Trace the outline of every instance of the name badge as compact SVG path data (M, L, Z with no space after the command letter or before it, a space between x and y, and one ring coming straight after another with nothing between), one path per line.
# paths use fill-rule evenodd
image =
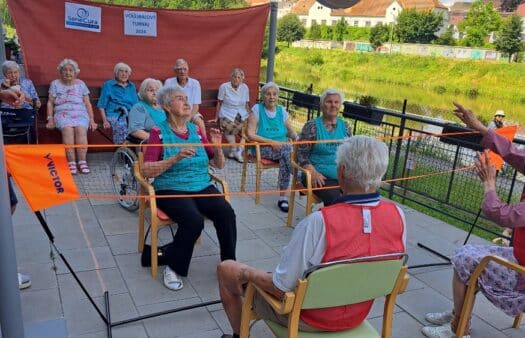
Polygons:
M362 210L363 224L363 233L369 234L372 232L371 213L369 209L364 209Z

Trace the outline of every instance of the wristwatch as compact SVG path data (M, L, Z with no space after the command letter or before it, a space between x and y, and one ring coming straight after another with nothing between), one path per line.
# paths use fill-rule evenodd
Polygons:
M49 116L47 116L47 121L51 120L53 117L53 115Z

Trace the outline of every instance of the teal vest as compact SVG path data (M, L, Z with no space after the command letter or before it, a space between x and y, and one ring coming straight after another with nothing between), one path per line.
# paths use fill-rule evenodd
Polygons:
M153 183L155 190L174 190L190 192L195 192L203 190L211 184L210 176L208 170L209 159L203 146L192 146L195 150L195 155L189 158L185 158L174 164L168 169L156 178ZM187 122L186 125L189 131L189 136L187 140L182 139L173 132L168 122L165 121L158 124L162 137L163 144L178 144L181 146L163 146L163 160L177 155L181 149L185 147L184 144L196 144L201 143L194 124Z
M315 143L311 150L309 158L310 162L315 168L319 172L326 177L332 179L337 179L336 153L337 149L341 142L333 142L331 143ZM317 117L315 121L317 136L317 140L342 140L347 136L347 132L345 129L343 120L337 117L335 129L330 132L327 131L322 121L322 117Z
M149 115L152 119L155 125L159 125L162 122L166 120L166 115L162 108L157 109L153 107L147 103L143 101L139 101L144 107Z
M264 137L275 141L284 142L288 141L286 136L288 132L286 127L283 121L283 116L282 107L278 105L276 109L276 114L274 118L269 118L265 110L263 103L259 103L258 108L259 115L259 119L256 134L262 137Z

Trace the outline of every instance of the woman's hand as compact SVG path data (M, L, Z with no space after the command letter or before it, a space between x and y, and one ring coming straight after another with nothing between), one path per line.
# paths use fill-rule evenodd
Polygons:
M313 166L314 165L308 165L305 169L309 171L311 175L312 185L313 188L322 187L326 184L325 183L326 177L317 171Z
M489 154L487 150L484 151L484 156L481 156L481 154L478 154L478 159L475 164L475 169L479 177L484 184L485 192L497 189L496 188L496 168L490 163Z
M456 108L453 113L459 118L470 128L474 129L478 131L483 135L484 135L488 132L488 128L484 126L482 122L479 121L475 115L471 110L467 109L460 104L455 102L453 102Z
M183 159L191 157L195 155L195 149L193 148L182 148L179 152L174 158L175 158L175 162L178 162Z
M93 131L94 131L98 128L98 124L93 120L90 120L90 124L89 128Z
M50 118L47 123L46 126L46 128L50 130L55 129L55 123L54 118Z
M104 129L108 129L112 126L110 124L107 120L103 120L103 121L102 125Z
M210 128L209 130L210 142L214 145L220 145L222 142L222 138L223 134L222 133L219 129L215 128Z
M274 151L280 151L282 145L280 144L282 143L272 143L270 146L272 147Z

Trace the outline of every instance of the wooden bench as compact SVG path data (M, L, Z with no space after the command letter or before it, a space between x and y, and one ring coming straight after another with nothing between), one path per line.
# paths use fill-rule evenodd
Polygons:
M35 88L42 104L38 112L36 120L37 138L39 144L58 144L62 143L61 135L58 130L50 130L46 129L47 119L47 106L49 85L37 85ZM102 119L97 104L100 95L101 87L88 87L90 94L90 99L93 109L95 121L99 126L98 131L88 131L88 144L112 144L112 135L111 130L104 130L102 127ZM207 89L202 90L201 97L200 113L204 116L205 121L215 118L218 90L216 89ZM100 148L100 151L107 151L111 148ZM90 151L94 151L93 147Z

